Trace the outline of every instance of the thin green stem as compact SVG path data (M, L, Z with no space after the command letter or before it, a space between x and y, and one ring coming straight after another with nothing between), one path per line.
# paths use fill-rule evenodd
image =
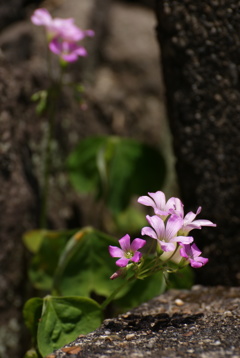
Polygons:
M51 169L52 161L52 143L54 135L55 120L56 114L57 103L59 98L62 86L62 81L64 69L61 65L61 70L58 81L54 82L52 78L50 57L48 60L49 76L51 83L51 85L48 91L48 96L47 100L48 106L48 116L46 140L46 146L44 155L43 172L43 176L42 191L41 200L40 223L40 228L47 228L47 213L48 207L49 185L49 181Z

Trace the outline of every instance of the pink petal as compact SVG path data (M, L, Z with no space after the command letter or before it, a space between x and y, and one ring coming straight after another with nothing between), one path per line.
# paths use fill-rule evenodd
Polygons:
M95 36L95 32L94 31L90 29L91 30L86 30L84 31L86 35L87 36L91 37Z
M150 237L154 239L158 239L156 232L151 228L149 227L144 227L143 229L142 227L141 234L142 235L144 236L145 235Z
M124 267L127 266L127 265L129 261L130 260L126 258L122 258L116 261L116 265L120 267Z
M79 46L75 51L75 53L79 56L83 56L81 57L87 56L87 52L85 48L81 46Z
M181 217L182 219L184 214L183 209L183 205L180 199L175 197L171 197L167 202L165 208L169 213L175 214Z
M193 268L199 268L205 265L208 261L208 259L207 258L200 257L196 260L190 259L189 258L190 264Z
M207 226L216 227L217 225L208 220L202 219L197 220L193 221L190 225L196 225L201 227L202 226Z
M182 227L183 223L183 219L176 215L171 215L167 222L166 227L166 238L169 242L173 237L175 237L180 228Z
M177 242L181 244L181 243L184 244L188 244L192 243L194 239L192 238L194 237L182 236L177 236L171 240L173 242Z
M61 57L64 61L69 62L74 62L78 60L78 58L77 54L73 53L69 53L71 54L62 54Z
M192 223L192 222L195 218L197 214L193 213L194 212L191 212L187 213L184 219L184 225L186 225L190 223Z
M160 191L155 192L157 193L148 193L149 196L153 199L156 204L156 206L159 210L160 209L164 210L165 208L166 201L165 194L162 192Z
M192 255L190 255L194 258L195 258L201 255L202 252L200 250L195 243L193 245L192 243L191 249Z
M154 207L155 206L155 202L150 198L147 196L142 196L140 197L139 197L137 201L139 202L137 203L139 203L146 206L150 206Z
M124 252L130 251L131 249L130 241L130 237L127 233L126 235L122 237L119 241L121 247Z
M49 44L49 48L51 51L52 52L55 54L59 55L62 51L62 45L57 39L53 39Z
M161 210L157 208L154 208L154 212L156 215L163 216L168 216L169 215L169 211Z
M122 251L119 247L113 246L109 246L109 254L113 257L123 257L124 255L123 249Z
M158 241L160 244L162 250L166 252L174 251L176 247L176 244L163 241L159 240Z
M42 26L47 26L51 23L52 19L51 15L50 14L47 9L41 8L43 9L38 9L34 11L33 16L32 14L31 19L32 23L38 26L44 25Z
M156 233L158 238L164 238L165 236L165 227L164 222L160 217L156 215L152 216L151 217L147 215L146 218L150 225L152 226Z
M192 253L191 250L191 246L189 245L183 245L180 250L180 255L185 258L188 259L189 257L189 255L190 257Z
M134 256L131 258L131 261L135 262L139 262L142 256L142 253L138 252L135 252Z
M146 244L146 240L140 239L141 238L137 238L133 240L131 244L131 250L134 252L141 248Z

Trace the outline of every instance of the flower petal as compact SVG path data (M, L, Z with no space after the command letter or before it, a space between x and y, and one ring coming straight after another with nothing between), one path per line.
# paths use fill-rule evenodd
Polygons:
M134 256L131 258L131 261L135 262L139 262L142 256L142 253L138 252L135 252Z
M127 266L128 262L129 264L129 259L125 258L122 258L116 261L116 265L120 267L124 267Z
M182 227L183 223L183 219L176 215L171 215L168 220L166 226L166 237L167 241L169 241L174 237L175 237L180 228Z
M182 236L177 236L171 240L173 242L177 242L181 244L181 243L184 244L188 244L192 243L194 239L192 238L194 237Z
M174 251L176 247L176 244L163 241L159 240L158 241L160 244L162 250L166 252Z
M150 225L152 226L156 233L158 239L163 238L165 237L165 226L164 222L160 217L156 215L152 216L148 216L147 214L146 218Z
M183 205L182 201L178 198L174 197L171 197L167 202L165 208L169 213L174 214L182 218L183 218L184 213L183 209Z
M146 240L140 239L141 238L136 238L132 241L131 246L131 250L134 252L141 248L146 244Z
M124 257L124 254L123 249L122 251L119 247L113 246L109 246L109 252L110 256L115 257Z
M205 265L208 261L208 259L207 258L199 257L198 256L197 260L189 259L191 267L195 268L199 268Z
M42 26L47 26L51 23L52 19L51 15L50 14L47 9L42 8L34 11L33 16L32 14L31 19L32 23L38 26L44 25Z
M130 237L127 233L126 235L122 237L119 241L119 243L121 247L124 252L132 250L131 249L130 241Z
M156 232L151 228L149 227L144 227L143 229L142 227L141 234L142 235L144 236L145 235L150 237L154 239L158 239Z
M184 218L184 225L188 225L189 223L193 223L192 222L195 218L197 214L196 214L191 211L192 212L187 213Z
M208 220L203 219L199 219L194 221L189 225L197 225L199 227L203 226L207 226L216 227L217 225Z
M159 209L160 209L164 210L165 208L166 201L165 194L163 192L159 191L158 191L154 193L149 192L148 195L153 199L156 204L155 206Z
M50 41L49 46L50 51L53 52L53 53L58 55L61 54L62 50L62 44L57 40L59 39L55 38L54 39Z
M150 206L154 207L155 205L154 201L150 198L147 196L142 196L140 197L139 197L137 201L139 202L137 203L139 203L146 206Z

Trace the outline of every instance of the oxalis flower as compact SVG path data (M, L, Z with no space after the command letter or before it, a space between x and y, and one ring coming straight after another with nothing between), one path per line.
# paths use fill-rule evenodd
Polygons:
M204 265L208 262L208 259L200 256L202 252L199 249L196 245L197 244L191 244L193 245L186 244L188 245L181 245L182 247L180 250L180 254L181 256L189 261L191 266L194 268L198 268L203 266Z
M187 213L185 217L183 219L183 225L180 231L180 234L183 235L187 235L191 230L196 229L201 229L203 225L204 226L212 227L216 227L216 224L213 223L209 220L203 219L199 219L195 220L196 216L200 213L202 208L200 207L199 207L196 213L191 212Z
M147 215L146 218L149 223L152 227L143 227L141 234L146 235L152 238L157 240L162 250L167 252L174 251L176 247L176 243L183 244L188 244L193 242L193 237L183 236L178 236L178 232L183 224L183 219L182 219L176 215L171 215L167 221L166 226L163 219L156 215L151 217Z
M76 43L81 40L87 36L94 36L94 30L82 30L74 24L74 19L70 18L66 19L56 18L52 18L49 12L45 9L37 9L34 13L31 18L32 23L38 26L44 26L46 29L49 45L50 51L56 54L63 60L66 62L73 62L77 60L79 56L86 56L87 52L85 48Z
M142 247L146 244L146 240L141 239L139 238L135 238L130 244L130 236L127 234L119 240L119 243L121 248L114 246L109 246L109 252L112 257L116 257L120 258L120 259L116 261L116 265L120 267L124 267L127 266L130 261L135 262L135 263L139 262L143 254L138 251Z
M180 199L173 197L172 197L167 201L164 193L160 191L158 191L155 193L148 192L148 196L142 196L138 198L138 202L143 205L147 206L151 206L154 210L154 213L164 219L170 214L174 214L178 216L181 216L183 212L183 205Z

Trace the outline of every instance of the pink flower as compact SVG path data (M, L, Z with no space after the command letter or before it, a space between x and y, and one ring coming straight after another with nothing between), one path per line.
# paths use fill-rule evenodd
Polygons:
M94 36L94 30L82 30L75 25L73 18L64 19L58 18L52 18L49 12L45 9L36 9L30 20L36 25L39 26L44 26L47 32L49 43L49 49L54 53L60 56L64 61L69 62L73 62L77 60L79 56L86 56L87 52L85 48L76 43L81 40L87 36Z
M197 268L201 267L207 263L208 261L208 259L200 256L202 252L199 249L196 245L196 244L189 245L189 244L186 245L184 244L180 250L180 255L188 260L193 268Z
M176 247L176 243L183 244L188 244L192 242L194 238L185 236L178 236L178 232L181 228L183 224L183 219L176 215L171 215L168 220L166 226L163 219L156 215L151 217L147 215L146 218L151 226L152 227L143 227L141 234L146 235L154 239L158 240L160 246L163 251L174 251Z
M32 14L31 19L32 23L38 26L42 26L41 25L48 27L50 26L52 22L52 18L48 11L46 9L42 8L43 9L38 9L34 11L33 16Z
M183 216L183 205L180 199L173 197L166 201L166 198L164 193L160 191L155 192L157 193L148 193L149 196L142 196L138 198L138 202L143 205L153 207L154 211L154 213L164 219L169 215L171 214L175 214L181 217Z
M87 56L87 52L85 48L81 46L74 42L61 41L61 37L57 37L51 41L49 45L49 49L54 53L58 55L65 61L68 62L75 62L78 58L78 56Z
M196 214L192 212L187 213L183 220L183 225L180 232L181 232L182 235L187 235L191 230L196 229L201 229L202 227L203 226L216 227L216 224L215 224L208 220L202 219L194 220L196 217L201 211L201 207L199 207L196 213Z
M130 242L130 236L127 234L119 240L120 245L121 249L119 247L113 246L109 246L109 252L112 257L119 257L120 259L116 261L116 265L122 267L124 267L128 265L129 261L136 262L134 263L139 262L142 256L142 253L138 252L137 250L143 247L146 243L146 241L142 239L138 238L134 239L131 244Z

